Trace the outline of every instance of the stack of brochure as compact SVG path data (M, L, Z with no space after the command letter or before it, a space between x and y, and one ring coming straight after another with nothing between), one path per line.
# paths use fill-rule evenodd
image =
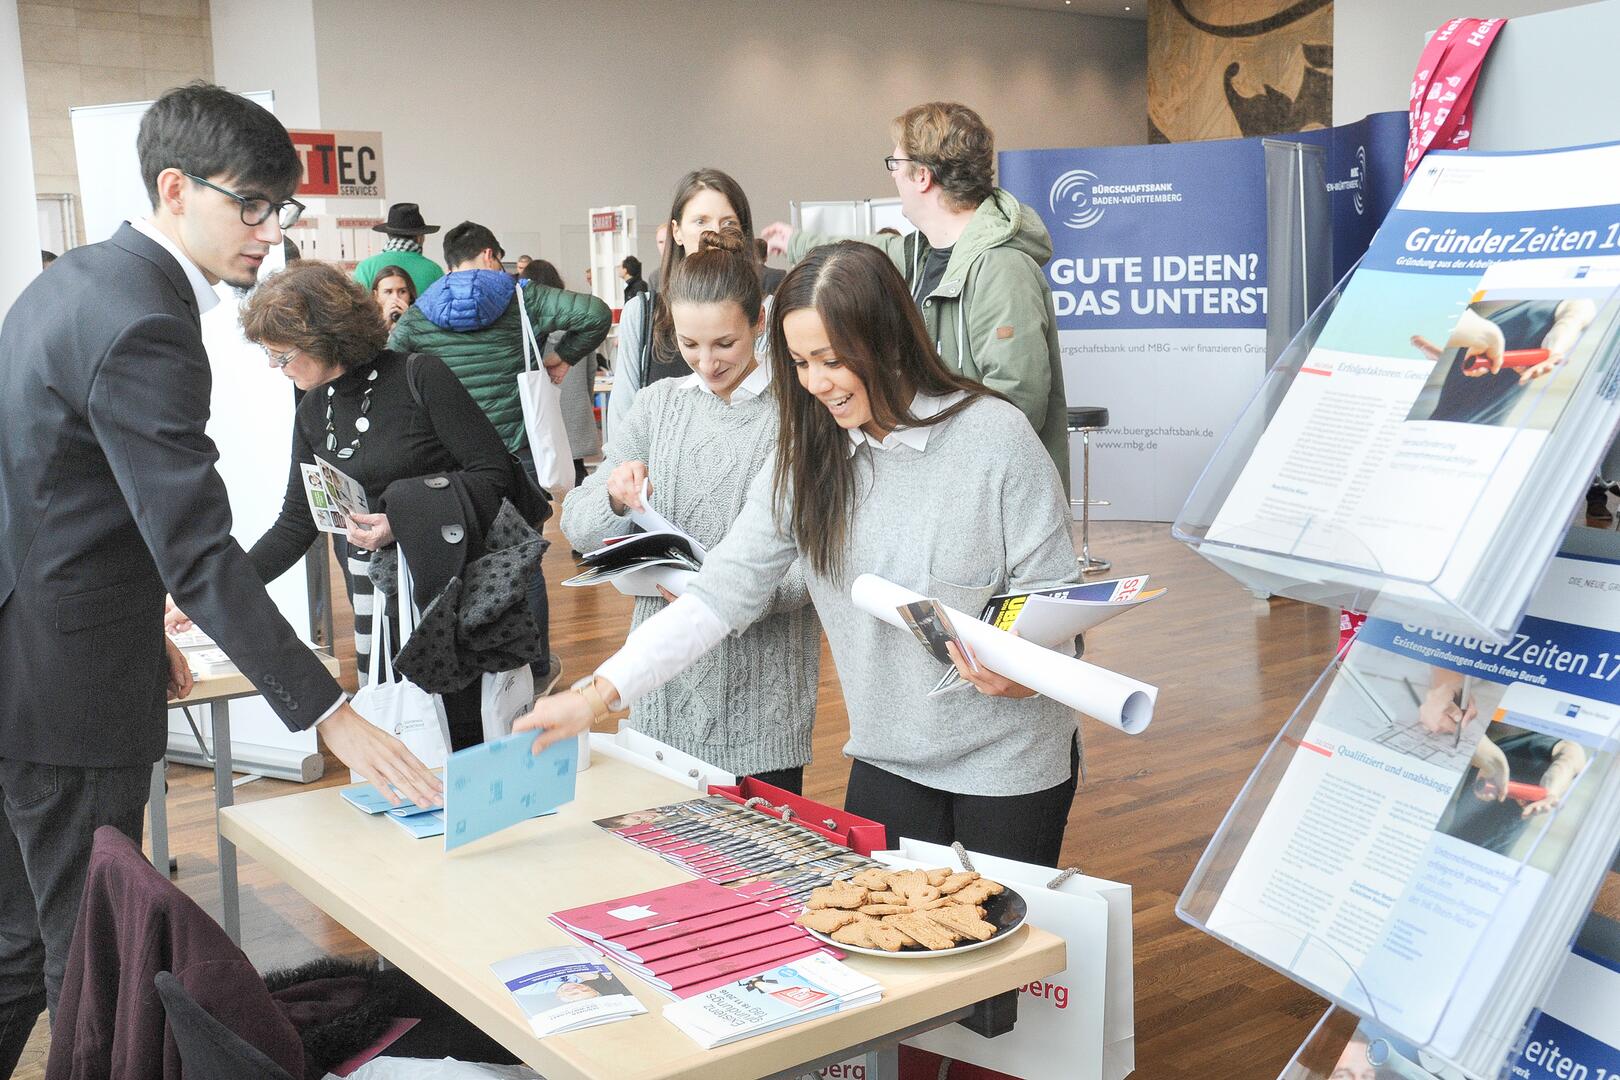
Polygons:
M444 813L441 808L421 806L405 798L397 805L390 802L373 784L367 783L342 789L341 796L357 808L370 815L383 815L417 839L445 835Z
M551 922L669 996L685 999L822 947L775 902L779 893L770 882L732 890L708 881L696 881L552 914Z
M1206 469L1176 524L1175 534L1252 588L1435 628L1505 639L1522 613L1540 571L1550 559L1620 421L1620 298L1620 196L1611 179L1620 171L1620 143L1569 150L1513 154L1431 152L1413 174L1360 265L1294 340Z
M1551 563L1526 617L1506 645L1370 618L1347 653L1334 662L1279 735L1212 841L1177 907L1183 917L1473 1078L1494 1078L1534 1008L1544 1000L1620 844L1620 637L1620 564L1562 555Z
M647 1011L608 967L589 951L578 947L559 947L530 952L490 965L519 1004L537 1036L544 1037L617 1021Z
M814 953L775 967L753 974L691 998L665 1007L663 1016L704 1048L709 1049L880 1000L882 985L823 953Z

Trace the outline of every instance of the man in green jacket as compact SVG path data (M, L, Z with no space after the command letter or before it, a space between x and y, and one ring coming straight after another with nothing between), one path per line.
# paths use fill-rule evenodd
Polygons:
M1004 394L1025 413L1054 463L1067 493L1069 486L1067 406L1052 294L1041 267L1053 256L1051 237L1037 212L994 184L994 137L977 113L961 104L934 102L914 107L893 121L894 151L885 161L898 189L903 214L918 230L909 236L879 235L858 237L884 250L906 278L944 361L962 374ZM771 249L796 261L812 248L840 238L803 233L780 221L760 231Z
M451 368L534 479L538 480L525 429L516 377L525 369L524 328L517 301L520 295L539 348L544 348L550 335L560 335L542 360L553 382L561 382L569 366L596 351L612 325L611 310L598 298L525 281L518 284L502 267L503 250L490 229L477 223L463 222L446 232L442 249L451 271L430 286L395 324L388 346L400 352L425 352L438 356ZM548 608L543 577L537 574L528 596L549 655ZM561 671L553 654L547 670L535 663L536 692L547 691Z
M441 267L423 254L422 236L440 231L439 226L426 224L416 203L397 203L390 206L386 222L372 226L372 230L383 233L389 237L382 251L361 261L353 272L353 277L368 290L372 288L377 274L387 266L397 265L409 273L418 295L424 292L445 273Z

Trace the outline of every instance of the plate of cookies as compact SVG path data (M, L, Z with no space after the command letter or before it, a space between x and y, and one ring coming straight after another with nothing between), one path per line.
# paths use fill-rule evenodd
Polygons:
M1028 909L1022 897L1013 890L976 873L936 869L870 868L812 891L805 909L795 922L814 936L839 948L868 955L909 959L960 953L995 943L1023 924Z

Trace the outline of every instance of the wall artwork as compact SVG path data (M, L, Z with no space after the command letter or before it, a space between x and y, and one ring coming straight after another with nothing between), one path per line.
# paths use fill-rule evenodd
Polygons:
M1148 12L1148 83L1150 142L1159 143L1291 133L1330 126L1332 113L1333 41L1332 0L1151 0Z

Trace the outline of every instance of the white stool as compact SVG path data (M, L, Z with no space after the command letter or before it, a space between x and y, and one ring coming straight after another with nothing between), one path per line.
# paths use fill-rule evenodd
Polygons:
M1093 575L1105 573L1111 569L1111 562L1091 556L1089 548L1089 512L1092 507L1105 507L1111 504L1106 500L1092 500L1089 493L1089 433L1107 428L1109 424L1109 411L1102 407L1074 407L1067 410L1067 429L1070 434L1079 433L1082 438L1082 496L1080 500L1071 500L1071 505L1078 503L1082 510L1082 549L1078 561L1082 575Z

